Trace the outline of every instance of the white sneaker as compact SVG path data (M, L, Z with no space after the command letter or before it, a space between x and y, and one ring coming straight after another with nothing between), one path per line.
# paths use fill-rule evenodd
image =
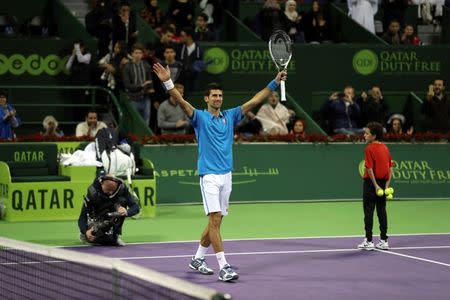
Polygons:
M369 251L374 250L375 246L374 248L374 243L370 241L370 242L365 238L363 242L362 243L358 245L358 249L369 250Z
M380 240L376 245L375 247L378 249L383 250L387 250L389 249L389 245L387 240L384 240L380 239Z

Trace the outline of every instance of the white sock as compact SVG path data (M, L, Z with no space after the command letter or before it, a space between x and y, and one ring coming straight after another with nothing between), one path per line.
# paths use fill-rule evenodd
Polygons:
M224 252L218 252L217 254L216 252L216 256L220 269L221 269L227 264L228 264L226 260Z
M206 255L208 248L209 247L203 247L200 243L197 251L195 255L195 258L204 258L205 254Z

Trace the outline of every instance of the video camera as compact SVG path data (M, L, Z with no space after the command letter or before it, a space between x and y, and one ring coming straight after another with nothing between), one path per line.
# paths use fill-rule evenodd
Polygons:
M107 232L115 223L117 218L119 218L123 216L118 212L110 212L106 214L106 218L103 219L98 221L95 221L92 226L92 235L96 236L106 234L106 230Z

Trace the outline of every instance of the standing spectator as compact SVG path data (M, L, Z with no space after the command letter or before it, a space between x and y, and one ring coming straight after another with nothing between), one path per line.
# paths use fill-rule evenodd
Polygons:
M170 44L165 47L164 54L164 60L162 63L163 66L166 67L168 66L170 70L171 80L174 82L184 82L183 69L183 64L179 61L176 60L176 50L174 44ZM184 90L184 85L183 87L183 92Z
M174 44L174 39L175 33L172 27L166 24L163 28L161 33L160 40L155 43L155 55L158 59L162 60L164 59L164 55L165 47L170 44Z
M296 113L291 110L288 110L284 105L280 103L278 94L276 91L272 91L267 99L267 103L262 105L256 115L256 119L260 121L263 128L263 132L270 135L279 135L288 134L288 124L291 118Z
M383 12L383 31L386 32L390 23L391 20L395 19L399 21L401 26L403 27L404 23L404 21L405 13L408 7L408 0L382 0L381 3L382 8Z
M179 28L188 27L192 26L193 19L194 15L194 4L192 0L171 0L168 10L167 14L167 18L173 20Z
M113 26L112 31L112 41L113 45L118 41L124 41L127 47L127 51L131 49L132 45L136 43L137 36L138 34L136 22L136 15L131 10L129 3L125 2L122 2L119 9L119 13L113 16L112 23Z
M228 9L234 13L233 8L229 6L232 6L235 1L215 0L199 0L199 6L202 10L202 13L206 14L208 18L207 19L208 25L211 30L215 35L214 40L221 40L222 33L223 29L223 23L224 9ZM229 5L225 7L226 3Z
M124 67L128 61L126 50L126 46L123 41L118 41L114 46L113 52L107 54L99 60L99 66L104 70L101 76L101 79L107 81L107 87L112 90L119 89L123 89L122 71Z
M360 107L353 101L355 93L352 86L346 86L343 93L333 93L324 105L321 110L324 118L327 122L330 133L345 134L356 134L364 132L358 125L358 122L360 118Z
M424 126L426 130L437 132L448 132L450 129L450 103L448 98L445 92L444 80L440 79L436 79L433 85L430 85L426 98L423 102L422 107L422 112L425 118L424 122Z
M285 9L284 13L287 19L286 22L286 31L287 33L294 42L304 42L305 37L304 36L303 32L300 31L300 22L302 18L302 16L298 14L297 9L297 4L295 0L288 0L285 5Z
M132 59L125 66L123 76L124 86L128 97L132 104L144 120L146 125L149 126L151 110L151 102L150 95L154 93L153 83L152 79L151 68L147 62L142 60L145 49L143 45L136 43L132 48Z
M107 126L104 122L100 121L98 121L98 115L96 111L92 110L91 110L87 112L86 116L85 121L78 124L76 128L76 136L79 137L85 136L89 137L94 138L99 130L103 128L106 128Z
M161 103L158 110L158 126L161 130L161 134L186 134L187 130L189 124L187 116L173 96L170 94L168 99ZM184 94L184 86L179 83L175 83L175 87L182 97Z
M404 33L402 35L401 39L401 43L407 45L421 45L421 41L419 37L415 34L413 25L409 24L407 24L404 29Z
M300 23L300 27L303 31L305 35L305 38L306 42L310 42L315 40L316 34L316 29L315 28L317 24L317 15L322 12L319 1L318 0L314 0L311 4L311 9L305 14Z
M15 134L12 128L17 128L19 125L19 120L16 114L16 110L12 106L12 105L8 103L7 94L5 90L0 90L0 140L11 140L15 138Z
M140 16L157 32L160 33L161 31L162 24L164 23L164 16L162 11L158 5L158 1L156 0L144 0L145 6L145 8L140 12Z
M53 115L49 115L44 118L42 125L44 130L42 133L43 136L54 137L63 137L64 135L63 131L58 127L58 122Z
M280 8L280 4L275 0L266 0L257 16L257 20L260 33L261 37L264 41L268 41L272 33L277 30L285 30L287 18Z
M367 93L363 92L360 99L359 98L357 102L360 107L361 111L361 117L362 127L366 126L370 122L377 122L381 124L384 124L386 120L388 111L388 105L387 105L381 90L380 86L374 84Z
M330 38L328 22L326 21L322 12L318 12L315 19L313 19L313 33L311 42L316 42L320 43L325 42L330 40Z
M364 151L365 157L365 167L363 189L363 203L365 231L365 238L363 242L357 246L359 249L372 250L376 247L381 250L389 250L387 231L388 227L386 208L386 195L378 196L377 191L381 189L384 191L390 187L390 183L392 176L392 169L394 162L386 145L381 142L383 134L383 128L381 124L371 121L365 129L364 136L367 145ZM372 240L373 236L373 214L376 207L380 228L380 240L375 246Z
M111 25L111 17L107 10L106 4L106 0L95 0L93 10L87 13L85 17L86 31L92 36L96 37L98 40L98 47L99 53L97 54L101 57L105 55L109 52L108 48L110 43Z
M194 38L196 41L203 42L211 42L215 40L215 36L208 26L208 16L204 13L200 13L197 17Z
M401 43L400 30L400 24L398 20L394 19L390 21L389 30L383 34L382 39L386 41L389 44L394 45L398 45Z
M177 56L179 60L184 66L183 73L185 81L185 87L188 92L197 91L199 90L198 79L199 74L204 70L205 65L203 61L203 51L198 44L194 41L193 36L193 30L188 27L182 29L180 33L182 40L182 44L178 51Z
M378 10L378 0L347 0L348 5L349 13L348 13L354 21L358 23L367 30L375 35L375 28L374 17Z

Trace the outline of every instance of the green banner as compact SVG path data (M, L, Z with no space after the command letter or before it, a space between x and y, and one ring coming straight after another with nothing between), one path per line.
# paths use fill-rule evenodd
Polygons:
M360 174L361 163L364 158L364 144L236 144L234 148L233 190L230 201L276 201L362 199L362 178ZM393 180L396 198L450 198L450 161L449 157L450 145L444 144L388 144L392 155L397 165L394 169ZM158 203L201 203L201 198L197 168L197 145L175 146L155 146L144 146L141 151L142 157L151 158L155 166L158 184Z

